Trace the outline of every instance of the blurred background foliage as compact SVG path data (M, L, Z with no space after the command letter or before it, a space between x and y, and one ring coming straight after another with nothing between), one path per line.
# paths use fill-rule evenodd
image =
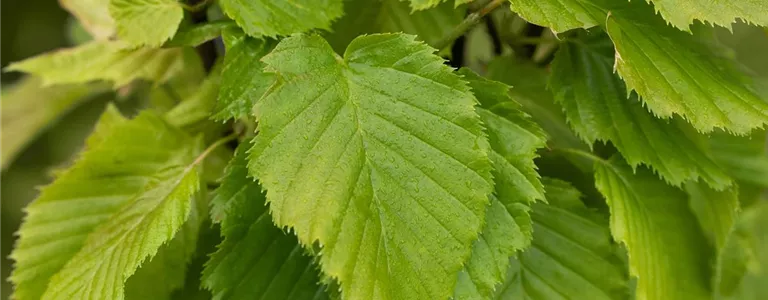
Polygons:
M81 148L99 115L108 102L114 102L125 111L135 110L137 101L128 101L125 91L112 92L101 85L40 87L38 80L15 73L2 72L2 97L0 101L0 109L2 113L2 155L0 163L2 170L0 185L1 256L2 281L0 297L7 300L12 288L6 279L10 273L12 262L8 257L15 241L15 233L24 215L23 208L36 197L40 186L48 184L52 179L52 172L67 165ZM60 7L58 1L46 0L3 0L0 21L0 62L4 68L10 63L59 48L72 46L86 41L89 37L67 12ZM756 81L761 89L768 95L768 55L754 49L768 49L768 31L743 24L735 24L733 32L720 28L714 29L713 34L727 49L727 55L733 56ZM483 59L493 55L492 45L483 26L479 26L466 37L463 52L470 56L465 59L465 65L481 64Z

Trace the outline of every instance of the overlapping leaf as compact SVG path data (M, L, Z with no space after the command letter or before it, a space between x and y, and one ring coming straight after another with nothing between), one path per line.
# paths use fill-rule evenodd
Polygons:
M2 134L0 134L2 147L0 158L1 169L6 169L13 161L16 156L45 128L51 125L60 117L79 104L92 98L93 95L105 90L104 87L81 85L65 85L46 87L42 87L39 78L29 77L4 90L0 104Z
M87 31L97 40L105 40L114 35L116 28L115 22L109 13L109 0L59 0L61 6L75 16Z
M471 247L481 228L492 187L486 142L480 121L473 109L475 100L465 83L422 43L414 42L414 36L398 34L360 36L350 44L343 58L337 56L320 36L296 36L283 40L263 61L279 78L279 84L256 105L259 131L251 151L250 170L266 189L272 215L277 225L291 227L305 246L316 242L323 247L320 261L323 271L340 282L344 297L367 299L443 299L451 296L458 272L469 256Z
M240 118L252 115L255 104L275 81L273 74L264 72L265 65L259 60L275 47L276 43L272 40L261 40L247 36L238 30L229 30L224 32L224 40L227 47L222 70L222 81L214 113L212 118L221 121L233 118Z
M610 224L611 232L615 240L625 245L628 251L630 274L637 278L636 299L708 299L710 295L708 279L710 248L688 206L686 195L680 190L667 185L646 169L640 167L634 172L619 159L614 158L609 161L599 161L595 166L596 187L605 197L611 211Z
M534 204L531 213L533 224L533 239L531 247L525 250L512 259L505 282L497 287L493 299L627 299L629 292L629 285L626 267L619 257L618 246L611 241L607 219L593 211L586 208L580 199L581 193L569 184L560 180L549 179L544 181L548 204L540 203Z
M212 215L214 219L221 222L222 230L225 239L206 266L203 276L203 285L213 291L214 299L246 299L258 294L260 299L319 299L326 296L324 289L318 282L318 271L294 236L283 232L273 224L260 186L252 179L248 177L247 162L247 150L251 143L244 142L238 148L212 203Z
M603 141L611 141L633 168L641 164L649 165L667 181L678 186L685 181L702 179L713 187L721 188L730 184L731 180L718 166L707 151L706 138L698 134L687 124L678 120L667 121L656 118L644 108L633 92L628 98L623 81L613 74L612 65L613 49L608 38L597 34L583 34L580 38L568 41L562 44L552 64L552 75L549 84L557 102L562 106L574 131L587 143L591 144L598 140Z
M143 46L158 47L171 38L175 34L184 15L184 11L178 0L109 0L109 10L111 15L114 19L116 24L117 36L123 41L135 46Z
M659 117L667 118L675 114L682 116L698 130L704 132L709 132L716 128L721 128L734 133L745 134L754 128L761 127L768 122L768 102L763 101L750 87L750 82L726 61L717 57L691 35L666 25L663 20L654 14L653 8L641 1L632 1L624 6L610 7L610 15L607 20L606 29L614 43L616 51L616 69L630 89L635 90L642 98L647 107Z
M694 20L704 21L730 28L732 23L740 19L752 23L764 26L768 26L768 2L760 0L741 0L731 1L709 0L645 0L654 4L656 10L664 17L664 19L676 27L687 31Z
M555 32L562 32L576 28L589 28L600 24L605 19L600 17L601 11L587 0L510 0L511 9L529 22L543 26L549 27Z
M112 107L102 118L95 132L88 140L88 149L73 167L58 176L55 182L42 190L41 196L28 207L26 219L19 232L20 240L12 256L17 264L11 279L16 286L15 297L21 299L37 299L46 291L45 299L64 298L93 299L122 297L122 284L147 256L152 256L160 245L171 238L187 217L191 204L190 197L198 185L194 168L186 169L195 148L193 141L152 114L143 114L131 121L126 121ZM109 262L122 262L106 274L96 272L109 266Z
M430 9L412 12L407 2L396 0L348 0L344 2L346 15L333 24L332 32L327 35L327 39L337 52L343 52L349 42L361 34L372 33L400 32L417 35L422 40L431 45L443 38L456 26L461 22L465 14L466 9L455 8L452 3L446 2Z
M479 239L474 243L471 257L465 267L459 274L454 296L455 299L469 299L490 298L496 285L504 279L510 258L514 253L528 246L531 238L531 221L528 213L530 205L535 201L544 199L543 188L532 159L536 157L536 149L544 147L546 139L543 131L516 107L508 94L509 87L501 83L485 79L466 69L462 69L458 72L468 81L477 98L484 107L492 107L493 111L478 109L479 114L487 129L492 150L490 157L494 167L493 176L495 184L495 192L487 209L485 226ZM499 103L507 103L509 106L494 106Z
M328 29L333 21L341 16L343 12L342 0L221 0L219 3L223 11L230 17L248 34L255 37L265 36L270 37L283 36L307 31L315 28Z
M764 285L768 277L768 232L764 229L768 228L768 203L761 201L743 211L733 231L729 234L723 251L717 262L717 274L715 282L715 299L762 299L768 296L768 288Z
M81 83L99 80L111 81L117 88L137 79L142 79L160 82L165 82L184 68L184 52L191 49L159 49L141 48L133 50L123 48L123 44L119 42L101 41L96 41L73 48L66 49L34 57L20 62L14 63L6 68L10 71L20 71L33 74L42 78L44 84L48 85L52 84Z

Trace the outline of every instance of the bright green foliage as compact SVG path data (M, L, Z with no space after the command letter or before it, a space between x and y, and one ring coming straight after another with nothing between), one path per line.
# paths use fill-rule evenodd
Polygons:
M339 280L344 298L387 299L443 299L450 295L458 272L469 255L472 243L477 237L483 223L488 196L492 189L486 142L479 119L473 109L475 99L464 82L447 68L428 46L414 41L414 36L390 34L359 37L350 44L343 58L336 56L328 44L317 35L291 37L282 41L264 60L280 79L279 84L258 103L256 109L260 133L255 139L249 167L266 189L271 212L276 224L293 228L302 243L307 245L318 241L323 248L320 263L326 274Z
M712 0L646 0L652 2L658 12L670 23L674 26L684 30L687 30L694 20L704 21L726 27L730 28L732 23L739 19L751 23L768 26L768 2L761 0L736 0L732 1Z
M236 22L248 34L255 37L265 36L270 37L283 36L307 31L315 28L324 29L330 28L331 22L341 16L343 11L342 0L220 0L219 2L223 11Z
M173 36L173 39L164 44L164 47L172 47L191 46L196 47L210 40L212 40L222 35L222 32L226 30L232 30L237 27L235 23L231 21L217 21L194 26L189 28L181 29Z
M114 19L109 15L109 0L59 0L60 5L74 15L88 32L95 38L99 40L104 40L110 37L115 33L116 27Z
M768 104L752 91L747 80L725 61L714 56L705 45L695 40L691 35L668 26L654 14L653 8L639 1L633 1L627 7L613 10L607 21L606 28L616 48L616 69L629 87L637 92L651 111L659 117L666 118L676 114L686 118L698 131L709 132L718 127L739 134L744 134L768 122Z
M222 74L222 83L214 113L213 118L222 121L234 118L242 118L252 114L252 109L257 100L259 100L275 81L273 75L263 71L265 65L259 60L273 49L276 44L273 40L262 40L253 38L237 31L226 31L224 37L227 50L224 58Z
M362 34L371 33L401 32L416 35L428 44L433 45L443 37L454 27L460 23L465 13L464 9L455 9L449 1L430 9L412 12L408 2L397 0L348 0L344 2L346 15L334 23L331 33L327 37L329 42L337 52L342 53L351 40Z
M556 100L563 108L574 131L589 145L597 141L611 141L633 168L641 164L651 165L666 181L678 186L686 180L696 180L700 178L712 186L721 188L730 184L730 178L721 170L707 152L704 137L697 134L685 123L679 120L665 121L656 118L643 107L634 93L628 98L623 82L612 71L612 56L613 50L610 42L602 35L593 35L583 34L582 38L563 43L552 64L552 76L550 80L550 89L556 92Z
M177 0L110 0L109 10L117 25L117 34L119 38L133 46L144 46L157 47L161 45L175 34L182 19L184 12L180 4Z
M548 204L538 203L534 204L531 214L533 221L533 245L512 259L505 282L496 289L494 299L626 299L629 291L629 285L625 267L618 255L618 247L611 240L606 217L588 209L581 201L581 193L567 182L547 178L545 185Z
M9 89L3 90L2 99L0 103L1 123L0 127L2 131L0 144L2 145L0 159L3 169L7 168L14 159L42 130L51 125L60 117L68 111L92 97L100 89L87 86L65 85L40 88L41 82L38 78L26 78Z
M601 12L588 0L509 0L512 10L528 21L540 25L549 27L555 32L562 32L576 28L589 28L600 24L603 20L595 17Z
M238 149L212 202L212 219L221 221L222 230L225 240L207 264L203 277L203 285L212 291L215 299L249 299L256 295L262 299L320 299L325 297L324 287L318 284L318 273L310 257L306 255L294 236L285 233L273 225L265 199L260 187L253 179L248 177L247 162L247 149L250 143L243 143Z
M720 299L763 299L768 296L768 288L764 285L768 277L768 234L764 231L768 226L768 204L764 201L744 210L734 229L727 238L724 250L718 260L717 273L715 280L715 298Z
M44 85L72 83L83 83L98 80L111 81L116 88L125 85L136 79L144 79L159 82L165 82L184 68L183 58L185 49L157 49L141 48L133 50L123 48L123 44L119 42L102 42L96 41L76 47L38 56L20 62L14 63L6 68L10 71L21 71L33 74L41 77Z
M192 203L191 198L198 186L196 169L192 163L197 146L193 140L150 113L143 114L128 122L111 108L102 118L98 127L88 142L88 149L74 166L60 174L53 184L44 188L41 195L27 210L28 216L20 232L20 241L12 257L17 263L12 279L17 286L16 297L20 299L37 299L45 291L43 298L82 299L122 298L122 284L145 258L152 256L163 243L171 239L187 218ZM118 269L106 269L113 261Z
M713 190L704 184L698 183L687 183L684 188L689 197L689 202L691 210L698 219L703 231L718 251L723 248L727 236L733 228L739 209L738 191L735 187L721 191Z
M542 185L533 163L538 148L544 148L545 138L541 129L514 106L507 92L509 87L501 83L485 79L467 69L458 71L469 83L480 103L485 107L495 107L493 112L483 109L477 110L486 127L492 149L490 157L494 167L492 174L496 189L486 213L486 222L480 237L474 244L471 256L464 269L459 275L454 298L459 299L470 299L489 298L493 293L494 287L504 279L510 258L515 252L523 249L530 244L531 234L531 221L528 213L531 203L544 198ZM509 103L506 107L494 106L499 103Z
M617 158L608 161L598 161L596 165L595 178L596 186L606 199L611 213L610 224L611 232L615 240L624 244L628 252L630 273L637 278L636 299L705 299L709 297L708 271L708 244L688 206L686 196L682 191L669 186L645 169L640 167L634 172Z

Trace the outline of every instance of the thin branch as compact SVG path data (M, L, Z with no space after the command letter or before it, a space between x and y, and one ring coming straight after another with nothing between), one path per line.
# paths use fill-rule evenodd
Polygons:
M455 40L466 33L470 29L476 25L487 15L499 7L508 0L493 0L478 11L472 13L468 16L447 35L435 43L434 47L441 50L447 47Z

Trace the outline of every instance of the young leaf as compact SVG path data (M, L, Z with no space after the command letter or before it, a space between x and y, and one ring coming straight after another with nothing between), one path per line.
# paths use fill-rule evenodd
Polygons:
M216 64L210 72L207 77L191 97L180 103L167 112L165 116L168 121L174 126L186 129L202 121L208 121L210 115L214 108L220 88L222 73L220 64Z
M584 206L580 199L581 193L567 182L553 179L544 179L545 187L548 204L538 203L534 204L531 213L533 224L533 238L531 247L527 249L511 260L505 282L496 288L494 299L627 299L629 292L629 283L625 265L617 255L619 248L611 241L607 219Z
M109 0L59 0L60 5L72 14L95 39L100 40L105 40L114 35L116 28L115 22L109 13Z
M317 28L322 29L329 29L332 21L340 17L343 12L342 0L220 0L219 4L226 15L232 18L249 35L256 37L275 37L304 32Z
M44 85L74 83L83 83L98 80L111 81L115 87L119 87L139 78L159 82L165 82L184 69L183 49L157 49L141 48L133 50L123 48L123 44L119 42L101 41L95 41L76 47L40 55L20 62L13 63L7 67L7 71L20 71L33 74L41 77Z
M158 47L174 36L184 15L184 11L178 0L110 0L109 10L117 25L117 34L120 39L134 46L141 46Z
M721 191L714 190L703 184L690 182L685 184L684 188L689 197L689 203L691 210L697 218L702 229L718 252L722 250L727 236L731 231L737 218L739 207L738 190L734 187Z
M254 105L265 93L274 82L274 75L263 71L265 64L260 61L262 57L271 51L277 43L273 40L267 39L257 39L247 36L239 30L229 30L224 32L224 38L226 46L226 52L223 65L221 86L212 118L219 121L223 121L234 118L241 118L252 115Z
M250 144L246 142L240 144L233 159L227 168L225 176L212 203L212 218L221 222L222 232L225 239L206 266L203 275L203 285L212 291L215 299L246 299L258 294L261 299L315 299L325 295L324 287L318 284L318 272L312 262L294 236L283 232L273 224L260 186L252 179L248 177L247 162L247 150Z
M656 118L644 108L633 92L628 98L623 82L613 73L612 66L613 47L605 35L584 34L581 38L564 42L561 46L552 64L552 76L549 82L550 89L555 93L555 99L563 108L574 131L588 144L592 144L596 141L611 141L633 169L642 164L649 165L667 181L677 186L688 180L697 180L701 178L713 187L722 188L731 184L731 180L712 159L706 148L704 137L697 133L686 123L677 120L667 121Z
M634 172L619 159L614 158L609 161L598 161L595 166L595 175L596 187L606 199L611 211L610 226L612 234L615 240L624 244L628 251L630 274L637 278L636 299L709 299L709 287L707 279L710 249L694 217L688 207L686 196L682 191L667 185L645 168L639 168Z
M146 113L130 121L125 120L114 108L110 108L102 117L93 135L88 139L87 148L75 165L58 176L54 183L44 188L40 196L27 209L27 217L19 232L20 240L11 256L17 263L11 279L16 286L15 297L21 299L38 299L48 286L48 296L71 297L68 293L56 293L61 288L77 288L89 284L96 284L108 278L103 274L95 281L69 273L79 268L85 268L107 257L99 257L94 251L100 242L111 244L117 241L106 238L111 236L123 240L127 237L116 230L135 225L131 219L119 218L132 210L152 209L152 204L169 204L167 213L179 214L171 220L183 221L189 209L189 198L179 196L177 201L163 201L163 195L152 195L178 183L171 182L164 186L162 180L174 174L169 171L178 170L188 158L195 143L179 131L170 127L156 116ZM117 282L98 286L111 295L117 296L122 290L123 279ZM196 187L194 172L186 172L191 175L184 176L189 189ZM171 235L182 222L176 222L172 228L162 230ZM150 250L153 244L142 244L141 249ZM153 240L161 238L164 234L157 234ZM123 276L123 272L112 275Z
M52 277L42 299L124 299L124 283L146 259L151 259L162 245L171 240L187 220L190 213L194 194L200 189L200 183L196 155L199 151L197 143L182 132L168 125L165 121L150 113L145 113L130 121L102 141L97 148L87 153L95 162L96 168L84 162L82 168L71 170L67 179L73 180L72 184L93 184L91 177L103 181L105 177L114 180L111 173L134 172L129 180L137 181L142 178L145 183L138 193L127 198L119 209L95 227L85 240L80 250ZM106 197L123 198L113 191ZM164 168L155 170L158 158ZM68 191L76 191L71 185L66 185ZM94 201L94 198L79 198L74 199ZM104 195L99 194L95 200L103 200ZM127 161L131 162L130 167L126 166Z
M346 0L344 4L346 13L343 17L333 24L332 32L327 35L327 40L338 53L342 53L351 40L362 34L371 33L401 32L416 35L428 44L433 45L448 34L456 26L461 22L466 13L466 9L455 8L453 4L447 1L431 9L412 12L408 2L397 0Z
M695 20L704 21L730 28L732 23L735 23L739 19L747 22L764 26L768 26L768 3L760 0L743 0L727 1L705 0L685 0L681 1L663 0L645 0L653 3L656 10L670 23L674 26L683 30L688 30L690 25Z
M699 42L692 36L667 25L655 15L652 7L640 1L633 1L623 6L613 8L607 20L606 29L614 43L616 51L616 69L629 88L635 90L641 97L650 110L660 117L666 118L676 114L682 116L701 132L709 132L716 128L721 128L734 133L747 134L751 129L761 127L768 122L768 103L762 100L749 86L749 82L731 66L729 62L716 57L707 47Z
M511 9L529 22L539 25L549 27L556 33L578 28L589 28L600 24L605 20L599 16L603 13L587 0L509 0Z
M0 105L0 110L2 123L0 127L2 131L0 143L2 146L0 154L0 163L4 171L10 165L18 154L43 130L76 106L92 98L92 96L106 90L105 87L82 85L66 85L42 87L39 78L27 77L12 86L4 88Z
M471 256L464 269L460 272L454 294L454 299L474 299L491 297L495 286L503 280L510 258L515 252L529 246L531 237L531 221L528 213L531 203L544 198L543 189L533 161L536 156L536 150L545 146L546 139L543 131L516 107L511 105L506 107L497 107L493 112L483 109L478 109L478 113L486 126L492 150L489 154L494 167L492 174L495 184L495 193L486 212L486 222L480 237L474 244ZM480 103L513 103L508 94L509 87L501 83L485 79L463 67L459 72L469 83Z
M336 56L330 46L318 35L300 35L284 39L263 61L279 78L278 84L257 104L258 134L251 150L250 170L266 189L272 215L277 225L291 227L305 246L317 241L323 248L320 260L323 271L340 282L344 298L359 299L443 299L451 296L457 273L469 256L472 244L481 229L492 186L486 141L480 121L474 111L475 100L465 82L432 54L435 50L402 33L361 36L350 43L343 58Z
M768 228L768 203L761 201L743 211L734 229L728 236L724 250L717 263L717 275L715 283L715 299L763 299L768 297L768 288L764 285L768 280L768 235L764 228Z

